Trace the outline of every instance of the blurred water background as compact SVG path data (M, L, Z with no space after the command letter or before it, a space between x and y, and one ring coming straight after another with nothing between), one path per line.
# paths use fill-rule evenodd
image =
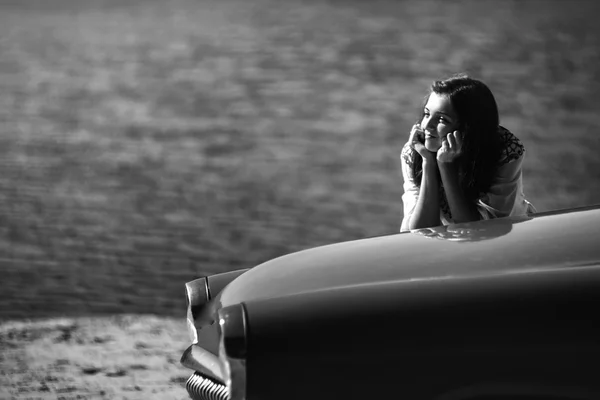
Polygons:
M495 94L501 111L501 123L519 136L527 148L524 176L526 194L541 211L600 203L600 26L596 21L600 7L595 0L499 1L301 0L21 0L0 2L0 319L128 313L148 313L184 317L183 282L206 274L253 266L274 257L313 246L397 232L402 216L399 153L431 81L460 71L485 81Z

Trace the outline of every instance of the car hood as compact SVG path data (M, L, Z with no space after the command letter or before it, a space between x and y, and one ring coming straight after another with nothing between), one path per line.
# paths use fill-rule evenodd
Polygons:
M258 299L273 298L339 287L405 280L443 279L526 272L543 269L568 268L598 264L600 260L600 247L598 243L600 208L594 207L566 211L538 214L534 216L511 217L423 229L391 235L332 244L298 252L277 258L252 268L231 282L219 295L221 306L225 306Z

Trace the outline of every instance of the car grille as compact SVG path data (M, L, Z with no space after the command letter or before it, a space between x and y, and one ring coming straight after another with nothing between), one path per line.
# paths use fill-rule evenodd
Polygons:
M228 400L229 398L226 386L196 372L187 380L186 389L188 393L193 400Z

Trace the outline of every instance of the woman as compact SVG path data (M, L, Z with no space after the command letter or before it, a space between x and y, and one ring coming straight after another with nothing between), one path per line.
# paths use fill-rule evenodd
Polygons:
M412 127L409 140L403 149L401 157L404 186L403 202L404 216L400 231L515 215L522 215L536 211L523 195L522 166L525 149L519 139L506 129L500 126L497 105L492 93L484 83L464 75L458 75L447 79L433 82L423 110L421 120Z

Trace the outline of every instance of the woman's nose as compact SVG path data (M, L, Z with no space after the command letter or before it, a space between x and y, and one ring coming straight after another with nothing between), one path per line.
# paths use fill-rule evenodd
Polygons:
M431 118L424 117L422 122L421 125L422 129L431 131L434 130L434 129Z

